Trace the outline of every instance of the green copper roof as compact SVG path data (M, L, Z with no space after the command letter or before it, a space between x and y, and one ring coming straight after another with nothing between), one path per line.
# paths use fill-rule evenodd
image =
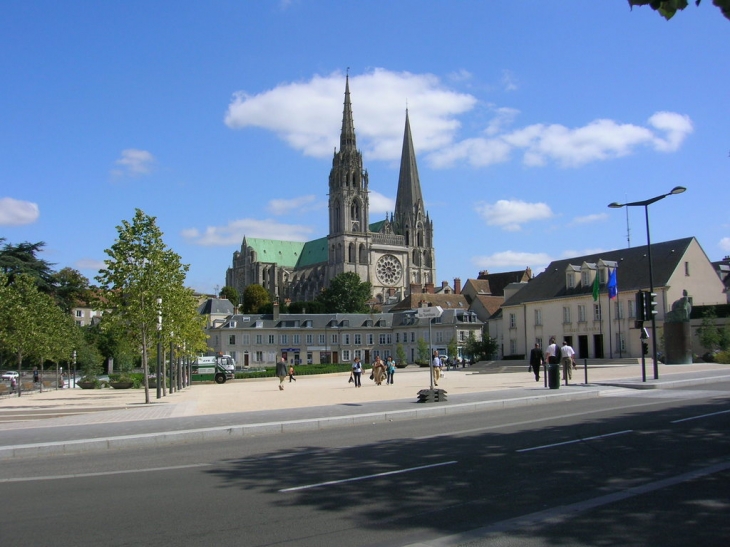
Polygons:
M327 261L327 237L307 242L298 242L246 237L246 244L256 252L258 261L274 263L284 267L295 268L301 268Z
M384 223L385 223L385 220L382 220L377 222L369 224L369 230L372 232L380 232Z

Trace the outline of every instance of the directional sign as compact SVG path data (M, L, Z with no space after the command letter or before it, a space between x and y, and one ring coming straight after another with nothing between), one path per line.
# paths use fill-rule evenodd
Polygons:
M417 316L419 319L424 318L436 318L442 316L443 308L439 306L434 307L421 307L417 309Z

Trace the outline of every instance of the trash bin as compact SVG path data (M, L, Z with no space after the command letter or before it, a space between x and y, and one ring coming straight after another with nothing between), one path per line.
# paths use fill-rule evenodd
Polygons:
M560 385L560 364L548 364L548 387L551 389L559 389Z

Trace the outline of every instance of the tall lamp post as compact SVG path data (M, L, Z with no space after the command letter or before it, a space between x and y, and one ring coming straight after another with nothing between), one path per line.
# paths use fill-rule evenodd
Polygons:
M156 398L159 399L162 397L161 391L162 381L161 373L162 363L162 343L161 345L162 337L162 298L158 297L156 300L157 306L157 360L156 383Z
M648 210L648 206L668 196L682 193L686 191L686 187L676 186L668 193L657 196L646 200L627 203L620 203L614 202L608 205L609 208L617 208L637 206L643 206L645 210L645 215L647 239L647 252L649 267L649 283L650 293L654 293L652 262L649 217ZM656 330L656 321L655 314L651 314L652 343L654 379L658 379L657 343Z

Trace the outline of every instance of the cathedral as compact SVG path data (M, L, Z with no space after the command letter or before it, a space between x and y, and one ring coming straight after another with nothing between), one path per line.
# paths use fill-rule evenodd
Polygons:
M407 109L395 209L394 213L386 213L385 218L371 224L369 212L368 172L363 166L362 154L357 148L348 75L345 84L345 93L339 151L335 150L329 178L329 235L305 243L278 240L244 237L239 251L234 252L231 266L226 273L226 285L235 287L241 295L248 284L259 284L266 288L274 300L293 302L314 300L333 278L344 272L356 272L361 279L372 284L374 301L379 305L394 305L412 292L432 291L436 272L436 261L433 243L433 224L424 207Z

